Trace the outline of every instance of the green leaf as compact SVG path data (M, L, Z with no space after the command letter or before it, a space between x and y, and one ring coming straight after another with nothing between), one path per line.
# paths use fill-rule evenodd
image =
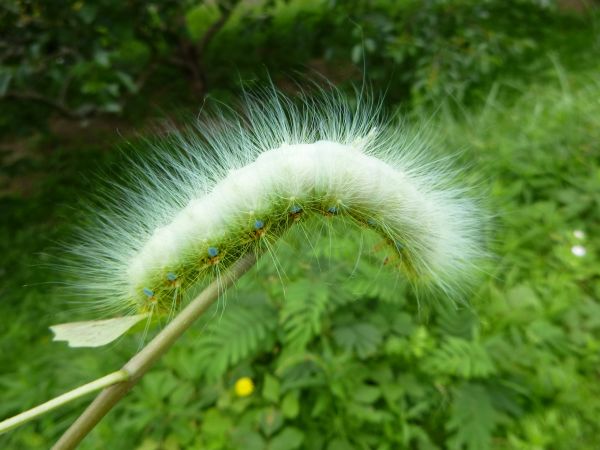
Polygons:
M349 403L346 405L346 409L349 415L358 419L362 422L366 422L371 423L378 424L382 423L387 420L391 420L393 416L385 410L376 408L371 405L367 405L358 403Z
M340 326L334 329L333 333L336 343L345 350L351 352L356 352L359 358L364 359L374 354L382 343L382 335L378 328L368 323L352 323L352 324Z
M467 340L472 338L478 325L478 319L474 312L469 307L464 307L460 308L450 303L446 304L441 303L436 305L436 309L438 312L437 325L445 334L463 338Z
M385 345L385 354L392 356L396 356L401 355L405 353L409 342L405 339L394 336L391 336L386 340Z
M174 390L169 396L168 400L172 407L178 409L182 409L192 401L194 400L195 394L195 390L193 385L189 382L188 382L179 379L177 387Z
M518 309L530 307L530 308L539 309L540 305L540 301L534 290L530 286L526 284L520 284L510 289L506 295L507 300L509 304L512 308Z
M451 407L450 417L446 425L447 430L453 434L447 441L448 448L455 450L465 449L470 450L485 450L490 448L492 435L497 422L497 414L493 407L492 402L486 390L482 385L466 383L455 390Z
M110 66L110 54L104 50L100 49L95 52L94 57L95 62L100 66L104 68L106 68Z
M370 404L375 402L381 395L381 390L377 386L373 386L365 384L360 385L360 386L353 390L352 395L353 399L360 403Z
M327 445L327 450L355 450L355 449L348 441L338 438L336 438L329 442L328 447Z
M233 430L231 434L231 439L235 449L236 448L247 450L264 450L266 446L264 438L258 432L248 428L244 427L242 428L238 428Z
M401 278L394 271L382 270L380 264L370 264L365 262L357 267L357 274L344 284L344 289L349 290L354 298L375 298L381 301L397 305L401 305L405 303L406 299L406 282ZM405 320L405 317L400 320Z
M128 92L132 93L136 93L138 91L138 87L132 77L132 76L125 72L121 71L117 71L116 70L115 75L122 83L126 88Z
M297 417L299 412L300 407L299 402L299 391L293 391L286 394L281 403L281 407L283 415L287 418L292 419Z
M180 380L179 380L169 371L164 370L162 371L152 372L143 378L141 386L145 400L151 402L153 401L160 402L168 398L171 394L179 385Z
M443 374L452 375L464 378L485 377L495 373L497 370L493 361L487 351L480 343L466 340L454 337L448 337L440 348L435 349L432 354L427 357L423 364L424 369L434 375L439 374Z
M280 411L275 408L268 408L263 411L261 415L261 419L260 423L262 431L267 437L272 435L280 429L284 422L283 417Z
M401 312L402 313L395 314L393 319L392 326L393 331L401 336L408 336L412 334L415 328L414 320L410 314L405 313Z
M270 374L266 374L264 380L262 394L265 399L275 403L278 402L280 394L280 384L279 380Z
M225 435L230 429L232 425L232 419L215 408L211 408L203 415L202 422L202 433L205 433L207 435L220 437Z
M326 311L328 299L328 291L324 285L318 283L314 283L307 279L302 279L291 284L286 290L285 300L281 314L281 318L285 334L285 341L292 347L298 349L304 348L311 338L321 331L321 321L322 317Z
M91 2L85 2L80 10L79 9L79 14L83 20L83 22L87 24L91 24L95 19L97 15L98 11L98 7Z
M331 408L332 403L332 399L330 395L321 395L317 397L317 398L312 408L311 413L311 417L316 418L322 416L327 410L327 409Z
M265 304L256 303L251 306L241 305L230 305L219 319L211 322L197 343L197 350L194 356L194 360L203 367L203 371L209 378L214 379L223 374L228 368L257 351L271 339L271 332L277 325L275 312L271 307Z
M102 105L102 110L106 112L117 113L121 112L122 110L122 105L117 102L106 102L106 103Z
M292 427L286 427L276 436L270 441L268 448L270 450L293 450L299 448L302 444L304 440L304 434L299 429Z

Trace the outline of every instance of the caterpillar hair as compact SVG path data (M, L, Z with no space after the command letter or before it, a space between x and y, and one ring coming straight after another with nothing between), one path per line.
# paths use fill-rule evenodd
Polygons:
M483 254L482 211L459 179L460 173L446 160L433 159L427 139L386 118L379 103L361 95L355 104L335 90L300 95L295 99L270 89L246 96L238 112L224 109L201 113L192 129L171 132L149 157L136 159L131 168L131 182L119 186L103 198L104 210L96 214L95 223L80 232L77 246L70 251L76 257L72 266L81 281L74 286L78 296L85 296L93 307L118 318L53 326L56 340L67 340L71 346L96 346L110 342L146 316L169 316L177 309L187 291L227 267L248 252L259 252L297 223L315 217L346 222L378 232L395 257L390 270L398 270L415 285L440 290L451 296L467 284Z

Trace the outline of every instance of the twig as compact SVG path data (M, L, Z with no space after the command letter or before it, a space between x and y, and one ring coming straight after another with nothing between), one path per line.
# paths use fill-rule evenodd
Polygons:
M240 258L219 280L212 283L168 324L148 345L125 364L122 369L130 376L127 380L104 389L54 445L53 450L69 450L75 448L81 441L111 409L137 382L150 368L176 341L219 296L226 288L230 286L255 264L257 257L253 251Z
M79 113L68 108L64 103L45 96L36 92L29 92L8 92L2 96L0 96L0 100L5 98L26 101L32 101L40 103L53 108L62 115L70 119L80 119L84 118L84 114Z
M211 24L204 34L200 40L196 45L196 48L199 55L203 56L209 44L217 33L222 29L228 20L232 13L234 8L230 7L223 10L220 16L215 22Z
M199 41L193 43L188 37L182 37L178 38L180 58L176 56L170 59L176 64L186 70L191 80L192 89L199 99L203 98L208 90L208 83L205 62L206 51L213 39L225 25L230 17L238 1L235 1L230 5L220 8L220 15L207 29Z
M40 405L0 422L0 434L11 430L65 404L88 394L118 383L125 381L129 378L129 373L123 370L119 370L70 391Z

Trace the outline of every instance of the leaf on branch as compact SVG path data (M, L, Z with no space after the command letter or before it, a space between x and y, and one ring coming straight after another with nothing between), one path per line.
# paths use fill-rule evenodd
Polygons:
M129 329L142 320L148 317L148 313L102 320L74 322L55 325L50 327L51 331L55 334L53 341L66 341L70 347L97 347L105 345L115 340L127 332Z

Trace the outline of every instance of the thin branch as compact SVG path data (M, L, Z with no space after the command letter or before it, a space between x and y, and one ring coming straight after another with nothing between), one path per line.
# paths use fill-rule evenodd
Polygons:
M55 444L52 450L69 450L75 448L83 439L112 408L137 382L150 368L221 294L223 290L229 287L255 264L257 256L253 251L242 257L227 270L220 279L213 282L169 323L148 345L125 364L122 370L129 374L128 380L104 389Z
M229 18L233 11L234 7L230 7L223 10L220 16L206 31L200 40L196 45L197 53L202 57L204 53L210 42L218 32L222 29Z
M153 57L143 70L139 73L135 81L135 87L136 85L135 93L139 93L145 85L147 81L157 68L158 64L157 59Z
M67 74L64 81L61 86L60 91L58 98L58 103L63 105L66 104L66 100L69 88L73 79L73 75L71 74Z
M118 383L125 381L129 378L129 374L123 370L119 370L70 391L44 403L10 418L0 422L0 434L7 432L36 418L46 413L88 394Z
M238 2L236 1L231 5L220 9L220 16L208 28L203 35L200 40L194 43L186 37L179 38L179 47L180 59L176 56L172 58L173 62L186 70L191 79L192 85L192 89L196 95L200 98L204 97L208 89L207 76L207 72L205 66L205 54L208 47L214 38L218 33L226 24ZM184 19L180 18L181 22Z
M26 101L33 101L44 104L54 109L64 116L71 119L82 119L85 115L77 112L70 109L63 103L35 92L8 92L0 97L0 99L12 99Z

